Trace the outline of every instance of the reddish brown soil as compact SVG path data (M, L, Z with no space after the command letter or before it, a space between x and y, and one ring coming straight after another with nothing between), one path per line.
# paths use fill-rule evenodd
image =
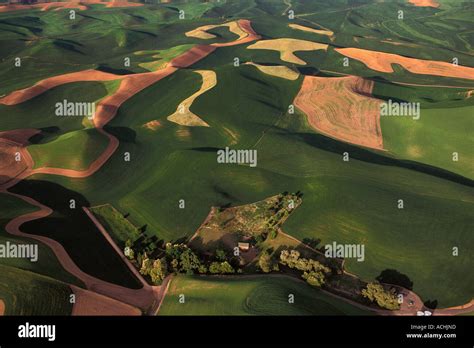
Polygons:
M56 11L63 9L77 9L83 11L89 9L88 4L103 4L106 8L125 7L131 7L142 6L145 4L125 1L120 0L116 0L107 2L98 0L85 0L81 1L76 1L54 2L41 2L33 4L26 5L20 4L9 4L0 6L0 13L5 12L24 10L33 9L39 9L42 11L47 11L53 9Z
M143 313L137 308L121 302L99 294L70 285L71 289L75 295L75 303L73 307L72 315L77 316L139 316Z
M18 182L14 179L29 171L31 163L31 158L25 147L28 143L28 139L34 135L39 133L41 131L34 129L24 129L20 130L15 130L3 132L0 132L0 187L11 183L13 184ZM20 157L18 162L17 160L17 153Z
M446 62L426 60L405 57L400 55L362 49L356 48L336 48L335 50L341 54L361 62L371 69L374 70L387 73L393 73L392 64L399 64L412 73L448 77L464 79L474 79L474 67L456 66L450 63Z
M373 86L373 82L354 76L335 78L329 78L310 76L305 76L302 86L295 100L295 105L307 115L309 124L318 131L331 137L362 146L378 149L383 149L383 143L380 125L380 101L370 96Z
M42 80L30 87L20 90L15 91L0 99L0 104L9 105L15 105L24 102L45 92L48 90L61 85L74 82L93 81L108 81L113 80L122 79L126 76L117 75L90 69L77 72L60 75L52 77Z
M408 2L416 6L423 7L432 7L437 8L441 5L435 0L408 0Z
M171 66L177 68L186 68L212 53L216 48L209 45L196 45L189 50L185 52L181 55L173 59L170 63Z
M19 216L8 222L6 230L11 234L40 241L52 249L64 269L78 278L85 284L88 290L98 293L149 312L155 313L156 309L165 293L166 284L161 287L145 285L139 290L130 289L95 278L84 272L75 264L61 244L54 240L43 236L23 233L20 228L24 223L49 216L52 210L31 198L6 191L21 180L33 174L41 173L46 174L62 175L76 178L89 176L96 172L110 157L115 151L119 144L117 139L103 130L104 126L114 117L119 107L127 100L137 93L179 69L188 67L214 51L216 47L204 45L198 45L174 59L164 68L154 72L122 76L91 70L62 75L46 79L29 88L14 92L0 100L2 104L13 105L23 102L59 85L79 81L101 81L122 79L119 87L116 92L105 98L99 103L93 120L96 128L109 138L109 144L107 148L91 165L87 170L82 171L54 168L40 168L32 170L34 163L28 152L23 147L27 140L32 134L32 130L20 130L7 134L7 138L1 141L9 142L8 137L22 140L22 144L12 143L24 154L22 163L23 169L20 173L9 173L11 165L0 169L2 176L6 172L10 179L8 183L0 183L0 191L10 194L38 208L37 211ZM81 314L109 310L107 306L99 307L95 299L83 297L75 312ZM6 153L11 153L12 149L8 148Z
M4 139L13 142L20 144L21 146L25 146L29 143L28 140L35 135L40 133L41 132L37 129L30 128L28 129L24 128L26 129L20 129L8 131L0 132L0 139Z
M3 301L3 300L0 299L0 316L3 316L5 311L5 305Z

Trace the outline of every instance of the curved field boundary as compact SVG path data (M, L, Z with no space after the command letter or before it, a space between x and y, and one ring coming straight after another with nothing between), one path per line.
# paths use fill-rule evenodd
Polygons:
M284 65L261 65L256 63L250 62L246 62L245 65L250 65L254 66L260 71L265 74L293 81L299 78L299 73L296 71Z
M434 310L433 315L439 315L443 316L448 315L457 315L462 314L469 313L474 311L474 299L470 301L470 302L460 306L450 307L449 308L437 309Z
M22 200L40 209L20 216L8 222L5 228L8 233L21 237L33 239L37 240L49 246L53 251L64 269L78 278L86 285L87 289L104 295L145 310L151 306L155 300L154 295L154 290L150 285L137 290L127 288L98 279L82 271L74 262L61 244L50 238L33 234L25 233L20 230L20 226L27 222L47 217L52 214L53 210L29 197L6 191L5 192Z
M240 28L248 34L246 36L235 41L230 42L226 43L217 43L211 44L211 46L216 47L224 47L238 45L247 43L261 39L261 36L256 33L252 28L250 20L243 19L239 19L237 23Z
M298 30L309 32L330 37L334 35L334 32L329 30L320 30L297 24L289 24L288 26L293 29Z
M272 39L259 41L247 47L247 49L253 49L272 50L280 52L280 60L301 65L306 65L306 62L296 56L293 52L302 51L327 50L328 45L305 40L288 38L280 38L276 39Z
M5 304L3 300L1 298L0 301L0 316L3 316L5 312Z
M404 82L392 80L388 81L394 84L410 86L425 87L441 88L460 89L469 89L473 87L465 86L441 85L424 84L420 84ZM322 72L343 76L353 76L353 75L330 70L321 69L320 71ZM376 78L374 81L377 82ZM387 81L383 81L381 82L385 82Z
M118 75L91 69L65 74L44 79L32 86L27 88L15 91L0 99L0 104L9 105L9 106L19 104L24 102L46 92L48 90L61 85L74 82L99 81L108 81L120 79L124 79L125 75Z
M84 0L80 1L51 2L41 2L33 4L28 5L18 4L9 4L0 6L0 13L5 12L24 10L39 9L42 11L47 11L54 8L54 12L63 9L77 9L83 11L90 9L89 4L103 4L106 8L125 7L131 7L142 6L145 4L139 3L129 2L125 0L115 0L107 2L98 0Z
M418 74L474 80L474 68L459 65L457 66L447 62L426 60L405 57L400 55L376 51L367 50L358 48L335 48L335 51L343 55L361 62L369 68L373 70L388 73L393 73L392 64L399 64L405 69L412 73Z
M168 120L177 124L187 126L199 126L208 127L210 126L197 115L193 113L190 109L195 100L201 95L205 93L209 90L215 87L217 83L217 77L215 72L211 70L197 70L193 72L195 72L201 75L202 79L202 84L199 90L184 100L180 103L177 110L172 114L167 117Z
M106 150L84 171L55 168L39 168L32 170L34 162L24 145L19 150L22 154L22 160L26 163L27 169L6 183L0 185L0 192L4 192L16 197L38 208L37 211L19 216L8 222L5 230L10 234L37 240L49 246L53 251L64 269L82 281L90 291L96 292L152 313L156 311L155 307L160 301L165 292L159 287L154 287L147 284L137 290L126 288L94 277L84 272L76 265L62 245L53 239L38 235L25 233L20 230L21 224L46 217L53 213L52 209L29 197L10 192L8 189L29 176L35 174L50 174L78 178L88 177L96 172L113 154L118 147L119 140L102 129L116 114L120 106L127 100L137 93L181 68L186 68L208 55L215 50L217 46L203 45L197 45L172 60L162 69L148 73L124 75L117 75L90 70L69 74L52 77L44 80L31 87L18 91L0 99L0 103L7 105L15 105L32 98L54 87L67 83L79 81L89 81L122 79L119 88L111 95L105 98L99 103L93 121L96 128L109 138L109 144ZM251 29L247 38L252 37L253 30L248 20L242 28ZM234 45L243 43L246 39L233 42ZM23 135L24 131L18 130Z
M343 141L379 150L383 149L383 141L380 123L380 101L370 96L374 85L373 81L354 76L329 78L312 76L305 76L300 90L293 103L307 115L309 124L318 131L322 133Z
M240 38L237 39L243 39L249 34L241 28L238 22L234 20L226 23L213 25L208 25L202 26L187 32L184 34L188 37L203 39L209 39L216 38L216 35L206 32L215 28L224 27L228 27L229 31L235 34Z

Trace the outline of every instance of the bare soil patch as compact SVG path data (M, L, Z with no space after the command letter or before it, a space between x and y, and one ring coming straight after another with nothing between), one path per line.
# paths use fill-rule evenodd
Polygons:
M95 81L108 81L122 79L126 76L117 75L96 70L89 69L82 71L60 75L44 79L32 86L27 88L15 91L0 99L0 104L9 105L15 105L24 102L45 92L48 90L61 85L74 82Z
M0 316L3 316L5 312L5 304L3 300L1 298L0 301Z
M474 79L474 68L462 66L456 66L450 63L446 62L426 60L405 57L400 55L362 49L356 48L336 48L335 50L341 54L350 58L355 59L361 62L371 69L374 70L387 73L393 73L392 64L398 64L412 73L466 79Z
M432 7L437 8L441 5L435 0L408 0L408 2L416 6L423 7Z
M153 120L144 124L143 126L148 129L152 131L156 131L158 129L162 126L161 122L157 120Z
M137 316L141 315L141 311L135 307L96 293L71 285L70 287L75 295L75 299L76 301L73 307L72 315L77 316Z
M310 76L306 76L294 104L307 115L309 124L318 131L334 138L358 145L378 149L383 149L383 142L380 124L380 100L370 97L373 87L373 82L356 76L350 76L338 78L329 78Z

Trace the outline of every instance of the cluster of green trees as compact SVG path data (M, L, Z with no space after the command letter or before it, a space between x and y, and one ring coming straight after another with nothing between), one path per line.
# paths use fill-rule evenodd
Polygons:
M279 271L279 267L278 263L274 261L272 257L268 252L268 251L264 250L260 255L259 259L258 264L260 268L264 273L268 273L272 271Z
M133 242L127 241L124 253L139 270L141 274L150 278L153 284L160 284L167 275L171 273L182 273L190 275L195 274L226 274L241 273L240 269L236 270L231 264L233 260L227 256L226 252L221 249L217 249L213 258L211 261L204 261L191 249L187 245L182 243L178 244L167 243L161 253L161 257L152 258L146 251L141 252L133 249Z
M386 290L380 283L372 282L367 284L366 288L362 290L362 296L367 299L371 302L375 302L379 307L390 310L395 310L401 308L397 298L396 293L394 289Z
M144 256L140 255L141 259L141 267L139 271L141 275L150 276L151 280L153 284L161 284L161 283L168 273L167 267L167 263L165 258L158 259L154 260L149 258L145 252Z
M221 262L212 262L209 267L209 272L212 274L230 274L235 273L235 269L232 266L228 261L225 261Z
M269 231L268 237L272 239L276 238L278 234L278 229L290 214L301 202L302 193L299 191L293 194L286 192L277 196L277 200L269 209L271 213L270 217L266 223Z
M317 261L312 259L302 258L300 257L300 253L296 250L282 250L280 256L280 263L293 269L296 269L303 272L301 277L306 280L309 284L313 286L320 287L324 284L326 279L326 275L331 272L330 268L329 268Z

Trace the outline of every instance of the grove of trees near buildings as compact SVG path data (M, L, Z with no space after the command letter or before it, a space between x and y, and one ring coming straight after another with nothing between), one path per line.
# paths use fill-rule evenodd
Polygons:
M393 310L399 309L400 305L396 296L395 289L387 290L380 284L376 282L371 282L373 283L368 283L366 288L362 290L362 296L367 299L371 302L375 303L382 308Z

